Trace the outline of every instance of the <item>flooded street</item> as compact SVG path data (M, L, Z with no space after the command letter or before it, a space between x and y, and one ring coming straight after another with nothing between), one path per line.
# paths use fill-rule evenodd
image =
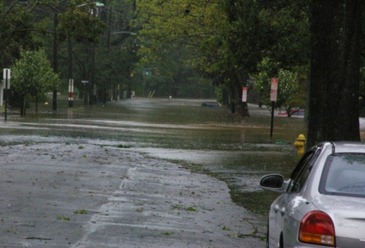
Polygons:
M137 98L111 103L104 107L94 106L85 108L81 105L74 108L72 112L46 113L35 115L29 114L24 119L12 114L9 121L1 123L0 131L2 147L31 146L38 144L49 144L47 155L67 158L59 152L64 148L58 144L66 144L66 150L85 151L92 145L108 150L112 149L113 161L106 159L105 164L114 164L118 159L117 149L130 153L128 160L133 160L137 164L143 164L145 160L167 161L173 168L177 165L199 175L207 175L218 180L228 186L230 196L237 205L241 206L255 216L254 224L256 233L251 236L258 241L257 246L250 243L238 247L263 247L266 212L271 201L275 195L261 190L257 184L261 176L271 172L281 172L287 175L298 158L292 144L304 128L303 119L289 118L275 118L275 123L273 139L269 138L270 128L270 115L267 109L250 106L251 117L243 120L216 105L213 101L169 99L142 99ZM87 247L88 235L83 240L73 247ZM91 160L92 154L78 155L87 158L93 165L100 157ZM117 211L112 207L103 205L110 211ZM203 245L192 244L191 247L207 247ZM2 156L9 155L3 148ZM148 206L141 206L139 211L143 211ZM102 217L94 217L96 223ZM144 179L149 177L146 169ZM175 173L165 168L166 173ZM129 177L133 177L133 173L129 170ZM242 241L227 247L234 247ZM107 170L103 174L113 173ZM174 205L178 209L183 207ZM227 221L231 217L227 214ZM189 187L195 184L191 182ZM222 228L228 228L229 224Z
M154 99L136 98L117 102L109 103L106 107L96 106L84 109L82 105L74 109L72 114L62 112L55 116L51 114L38 114L36 118L30 114L21 120L17 116L13 117L17 126L12 123L5 123L0 130L3 135L1 142L11 142L11 139L23 139L27 142L35 142L42 139L58 141L85 140L92 143L110 144L129 148L146 153L152 156L179 162L194 170L206 173L225 181L230 187L233 199L238 203L251 210L264 214L268 203L263 203L262 208L255 205L251 206L251 199L255 204L262 193L258 186L258 181L263 174L280 171L284 174L289 172L297 160L296 152L293 144L296 138L304 129L304 119L275 117L273 139L270 139L270 111L266 108L259 108L251 104L250 109L251 117L241 120L238 115L233 115L210 100ZM203 103L210 103L209 107L202 107ZM5 134L16 134L11 136Z

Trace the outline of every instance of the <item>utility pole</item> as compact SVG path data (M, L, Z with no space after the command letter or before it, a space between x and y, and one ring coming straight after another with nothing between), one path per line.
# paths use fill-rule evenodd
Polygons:
M54 9L54 21L53 40L53 68L55 73L59 72L58 71L58 34L57 29L59 21L58 18L58 14L56 9ZM53 94L52 109L55 113L57 110L57 88L54 88L53 90Z
M4 111L5 122L7 119L7 113L9 97L9 93L10 83L11 73L10 69L6 68L3 71L3 77L5 85L4 94L5 92L5 113Z

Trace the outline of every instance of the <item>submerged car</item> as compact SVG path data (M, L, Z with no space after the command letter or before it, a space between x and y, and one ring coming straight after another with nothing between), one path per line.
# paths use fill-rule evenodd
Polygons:
M264 176L260 182L261 188L281 193L279 197L271 204L268 220L267 239L267 248L317 248L326 247L365 248L365 144L354 142L324 142L312 148L302 157L292 173L289 179L285 180L281 174L272 174Z

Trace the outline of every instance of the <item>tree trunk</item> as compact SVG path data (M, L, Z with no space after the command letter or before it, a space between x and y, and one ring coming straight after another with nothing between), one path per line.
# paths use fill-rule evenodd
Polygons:
M238 92L238 101L241 115L243 118L246 117L250 117L247 101L246 102L242 102L243 87L248 87L247 83L249 78L249 73L244 70L241 69L236 72L236 85L235 83L236 92Z
M54 24L53 29L54 27L53 33L54 31L53 38L53 68L55 73L59 72L58 71L58 34L57 30L59 21L58 18L58 14L55 10L53 14L54 16L54 20L53 18L54 23L52 24ZM52 102L52 109L54 112L57 111L57 88L55 88L53 89Z
M247 102L242 102L242 117L250 117L248 106Z
M20 115L23 116L26 114L26 102L25 98L26 100L25 96L21 96L20 99L21 99L20 110Z
M35 97L35 114L38 114L38 97Z
M313 0L311 12L312 16L311 23L311 32L312 36L311 47L311 68L309 88L307 148L319 142L326 141L350 140L355 141L360 140L359 125L359 107L358 107L360 55L361 8L362 3L361 0L335 0L331 1Z
M232 85L231 84L229 91L230 89L230 109L232 114L236 113L236 101L237 97L236 96L235 87Z

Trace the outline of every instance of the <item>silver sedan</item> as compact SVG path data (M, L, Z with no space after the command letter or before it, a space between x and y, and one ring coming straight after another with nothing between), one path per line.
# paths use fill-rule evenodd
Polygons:
M329 247L352 248L365 248L365 144L353 142L324 142L310 149L301 159L293 171L289 179L285 180L281 174L272 174L264 176L260 182L262 188L280 193L279 197L272 203L269 214L268 225L267 248L312 248Z

